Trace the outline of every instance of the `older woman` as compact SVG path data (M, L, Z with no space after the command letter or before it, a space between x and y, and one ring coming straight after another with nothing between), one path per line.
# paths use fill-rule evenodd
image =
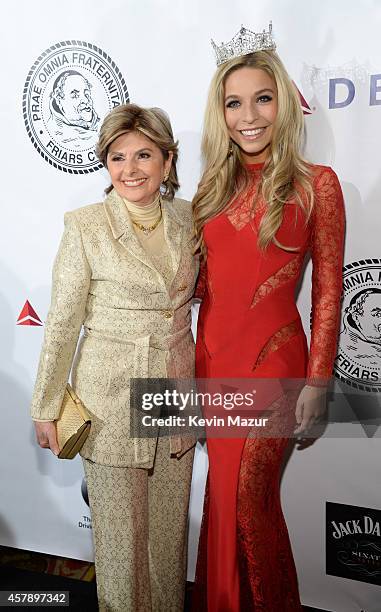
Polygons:
M193 440L183 437L130 438L129 377L152 378L176 377L187 378L193 375L194 348L190 328L190 307L197 272L192 253L193 246L190 204L173 196L179 186L176 168L178 151L169 121L163 111L130 104L115 108L106 118L100 131L97 154L110 173L111 184L104 202L80 208L65 215L65 230L54 266L52 297L32 405L32 413L40 446L58 453L55 424L60 408L81 328L83 333L72 369L73 387L91 414L92 424L90 435L81 452L86 475L93 525L99 610L180 612L183 608L184 591L187 513L193 456Z

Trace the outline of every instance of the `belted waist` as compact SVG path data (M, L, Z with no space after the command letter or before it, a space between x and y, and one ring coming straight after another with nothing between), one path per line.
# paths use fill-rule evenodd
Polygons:
M149 348L153 348L162 351L169 351L183 340L187 335L191 333L189 326L187 326L167 336L159 336L155 334L148 334L139 337L125 336L116 336L107 333L94 330L85 327L83 337L96 338L102 340L120 344L133 345L137 351L149 352ZM146 369L147 363L142 362L139 367L138 363L134 368L134 377L148 377L150 371Z
M188 325L180 330L172 334L165 336L160 336L153 334L148 334L140 337L116 336L90 329L85 327L83 337L94 338L105 340L110 342L134 346L133 373L133 378L149 378L150 371L149 362L149 354L150 348L165 352L166 377L171 378L176 378L176 369L170 354L171 349L181 342L187 335L191 333ZM149 442L147 438L134 438L135 458L137 462L142 463L150 460L149 451ZM175 454L181 451L181 440L178 436L170 438L170 453Z

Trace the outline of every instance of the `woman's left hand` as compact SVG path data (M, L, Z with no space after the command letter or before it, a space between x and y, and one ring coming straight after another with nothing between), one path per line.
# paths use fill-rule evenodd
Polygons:
M294 431L295 434L300 435L307 432L314 425L320 421L326 411L326 398L327 388L325 387L311 386L307 385L303 387L297 401L295 415L298 426Z

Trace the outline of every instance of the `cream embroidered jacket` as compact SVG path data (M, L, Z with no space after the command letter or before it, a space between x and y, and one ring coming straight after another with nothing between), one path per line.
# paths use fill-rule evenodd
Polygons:
M192 378L194 371L194 344L190 329L191 321L191 304L198 265L191 252L194 244L190 202L175 198L172 202L164 201L162 208L164 232L175 272L172 284L167 286L137 238L124 203L114 189L103 203L87 206L65 214L65 229L53 269L52 297L31 408L32 418L57 419L71 368L73 387L91 414L92 422L90 435L81 452L83 457L105 465L140 467L152 467L157 438L130 438L129 394L131 377L150 378ZM194 439L184 437L171 437L171 452L181 455L194 444ZM83 333L73 360L82 326Z

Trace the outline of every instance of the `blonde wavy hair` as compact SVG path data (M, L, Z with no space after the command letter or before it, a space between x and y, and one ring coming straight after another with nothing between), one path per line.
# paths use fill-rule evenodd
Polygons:
M134 104L126 104L115 107L105 118L100 129L98 142L96 148L96 155L101 162L107 169L107 156L110 145L121 135L131 132L141 133L158 146L162 153L164 160L168 159L170 150L173 154L172 162L167 181L163 185L161 193L164 199L172 200L180 185L179 184L176 165L178 157L178 142L174 140L173 132L169 118L161 108L144 108ZM114 188L111 184L105 190L106 195Z
M195 196L192 201L197 247L205 257L205 247L202 234L203 227L208 220L223 211L229 201L243 191L248 182L248 174L245 168L238 145L230 139L225 120L224 107L224 94L226 78L233 72L243 67L248 67L264 70L276 84L278 105L277 115L273 127L273 135L268 157L263 169L261 182L255 198L262 197L266 204L266 211L261 221L258 240L259 245L263 250L272 242L287 250L294 251L295 247L282 245L277 240L275 235L282 222L284 204L293 197L305 212L307 221L313 208L312 172L311 167L302 156L301 149L304 133L304 119L297 90L276 53L272 51L259 51L229 61L218 67L211 83L205 115L202 142L202 152L204 160L204 171Z

